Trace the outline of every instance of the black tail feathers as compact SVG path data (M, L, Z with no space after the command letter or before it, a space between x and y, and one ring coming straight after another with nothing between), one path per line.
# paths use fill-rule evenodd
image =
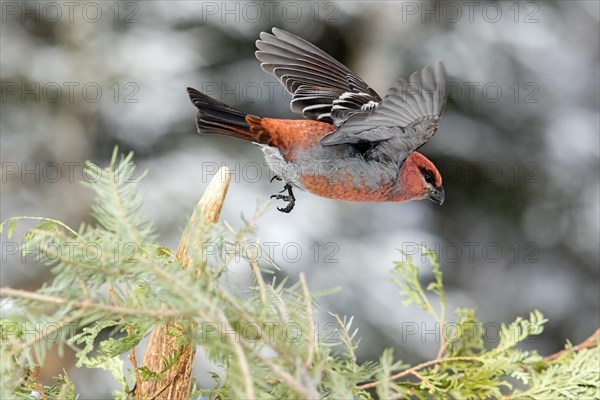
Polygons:
M216 100L197 90L188 87L187 92L192 102L198 109L197 120L196 120L199 133L215 134L219 134L236 137L247 140L256 141L253 134L250 133L250 126L246 121L246 115L235 109L221 102Z

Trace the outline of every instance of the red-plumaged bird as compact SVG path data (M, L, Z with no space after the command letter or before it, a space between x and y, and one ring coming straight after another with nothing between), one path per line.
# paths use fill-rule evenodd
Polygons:
M440 174L432 162L416 150L436 133L445 100L446 73L441 62L433 67L427 66L411 75L408 81L399 80L383 99L360 78L340 63L312 44L290 33L274 27L272 33L262 32L256 43L256 55L264 71L274 74L292 96L291 109L309 119L303 120L274 119L245 114L194 89L188 88L190 99L198 109L197 126L200 133L219 134L241 138L258 144L263 151L266 162L279 180L284 179L287 195L280 194L271 196L288 202L287 206L277 210L290 213L295 203L292 187L302 188L316 195L333 199L364 202L400 202L412 200L430 199L442 205L445 197Z

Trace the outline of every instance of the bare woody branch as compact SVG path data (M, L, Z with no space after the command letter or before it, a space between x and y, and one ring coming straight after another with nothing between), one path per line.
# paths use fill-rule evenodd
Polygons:
M188 398L192 379L192 371L196 349L188 342L182 345L180 336L184 335L183 329L179 323L170 323L152 331L142 364L152 371L164 371L161 375L161 379L151 379L140 384L135 391L136 397L144 399L179 399ZM213 178L194 211L182 236L176 257L181 261L183 268L187 268L192 262L187 249L191 246L202 246L202 243L188 243L189 237L194 237L192 229L200 229L203 225L217 222L227 193L231 177L227 168L223 166ZM168 360L179 354L179 361L164 372ZM202 217L202 224L196 223Z

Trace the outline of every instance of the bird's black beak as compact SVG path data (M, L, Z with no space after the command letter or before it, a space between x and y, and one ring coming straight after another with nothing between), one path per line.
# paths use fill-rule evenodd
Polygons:
M429 193L429 199L441 205L442 205L445 199L445 193L443 187L439 187L441 188L436 188L432 189Z

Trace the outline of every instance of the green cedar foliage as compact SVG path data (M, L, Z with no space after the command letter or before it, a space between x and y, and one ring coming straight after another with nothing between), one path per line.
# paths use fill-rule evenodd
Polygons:
M261 245L252 235L260 212L237 232L223 224L189 226L189 243L210 243L212 250L227 247L237 252L210 251L210 257L205 248L187 247L193 263L184 270L172 250L160 245L150 223L141 212L142 200L131 154L117 162L116 149L109 167L102 169L88 162L89 176L101 177L95 183L85 183L97 194L92 210L96 225L82 225L77 231L53 219L18 217L3 222L0 229L10 240L20 219L33 219L41 221L22 238L22 252L33 254L50 267L55 279L34 292L2 288L0 394L1 398L29 398L42 389L47 399L76 399L76 388L66 373L58 377L54 385L39 387L35 370L44 363L47 350L55 345L61 353L66 345L76 351L77 367L100 368L111 373L122 389L112 394L116 398L131 398L135 379L133 368L124 356L156 327L176 320L182 325L181 344L189 340L204 349L212 362L226 372L210 371L216 382L212 388L193 387L189 397L278 399L285 398L415 398L466 399L509 398L515 399L598 398L600 387L599 346L573 350L569 343L561 356L547 361L536 352L519 349L519 344L529 337L541 334L546 320L538 310L501 327L498 343L485 347L483 328L472 309L457 308L451 321L446 320L446 302L441 269L433 253L423 249L433 273L433 280L425 285L421 270L408 255L402 253L392 272L407 305L415 305L435 318L441 331L440 352L434 359L412 367L394 357L392 349L385 350L378 360L359 362L355 354L359 341L352 317L332 316L337 322L336 340L320 337L315 330L316 298L329 293L311 293L302 274L294 285L274 278L272 261L241 254L249 240ZM238 259L245 258L254 279L248 293L237 293L223 282L222 275ZM159 379L164 371L138 370L142 379ZM177 353L166 364L175 365Z

